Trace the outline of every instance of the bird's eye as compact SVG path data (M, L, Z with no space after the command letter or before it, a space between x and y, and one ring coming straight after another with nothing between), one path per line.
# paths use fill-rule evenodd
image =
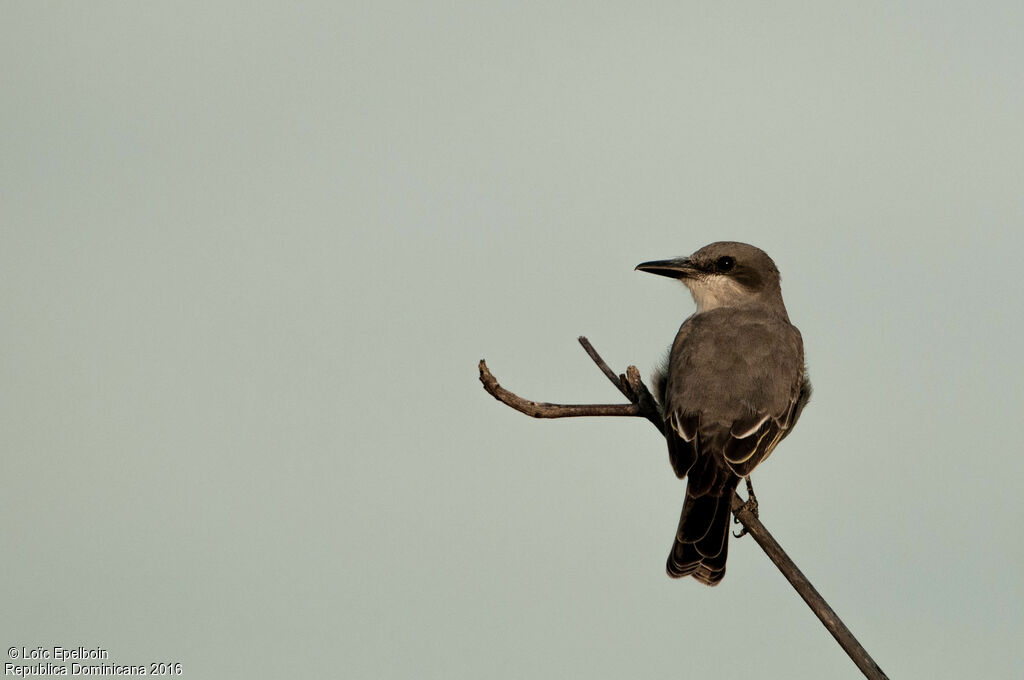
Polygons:
M731 270L734 266L735 262L733 258L729 256L723 256L718 258L716 262L716 267L718 271L723 272L727 272Z

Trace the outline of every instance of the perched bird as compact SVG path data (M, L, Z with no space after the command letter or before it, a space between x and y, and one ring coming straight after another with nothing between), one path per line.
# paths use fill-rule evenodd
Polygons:
M680 280L690 291L698 309L684 321L675 338L666 365L654 376L655 389L665 422L670 462L678 478L689 477L676 539L667 562L668 575L678 578L689 575L707 585L717 585L724 576L728 545L731 499L740 479L748 476L793 428L811 394L811 385L806 375L801 334L790 322L781 293L779 272L771 258L757 247L737 242L715 242L686 257L641 263L635 269Z

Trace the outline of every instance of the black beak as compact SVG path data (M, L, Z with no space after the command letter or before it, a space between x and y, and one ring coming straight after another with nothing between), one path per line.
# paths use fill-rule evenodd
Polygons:
M691 277L697 273L697 268L693 266L688 258L676 258L676 259L653 261L646 262L636 266L635 270L642 271L667 277L679 279Z

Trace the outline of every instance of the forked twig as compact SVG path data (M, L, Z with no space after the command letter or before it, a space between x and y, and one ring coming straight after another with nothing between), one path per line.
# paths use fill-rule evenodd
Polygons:
M565 405L531 401L520 397L500 386L489 370L484 360L479 361L480 378L485 390L497 399L516 410L535 418L555 418L585 416L636 416L641 415L639 406L635 403L625 404Z
M503 403L521 412L536 418L554 418L584 416L641 416L646 418L664 434L664 422L654 399L634 366L629 366L626 374L617 376L608 366L585 337L581 336L579 342L590 357L612 383L630 400L630 404L607 404L567 405L529 401L501 387L482 359L479 363L480 379L486 391ZM886 675L788 556L739 495L734 492L731 505L735 518L761 547L848 655L869 680L888 680Z

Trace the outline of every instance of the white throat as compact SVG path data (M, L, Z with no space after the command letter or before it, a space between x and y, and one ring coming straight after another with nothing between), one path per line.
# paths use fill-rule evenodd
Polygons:
M749 293L737 282L729 277L720 275L712 275L698 279L682 279L684 283L690 291L697 307L697 313L703 313L719 307L734 306L749 297Z

